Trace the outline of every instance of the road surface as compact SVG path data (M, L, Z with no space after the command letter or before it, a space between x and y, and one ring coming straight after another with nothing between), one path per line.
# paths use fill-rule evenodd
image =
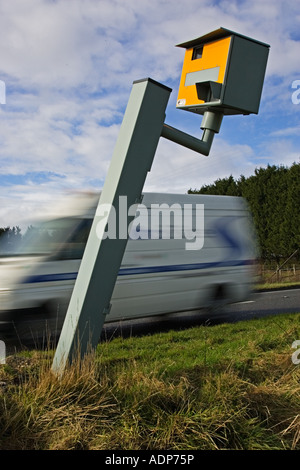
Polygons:
M212 325L224 322L233 322L259 318L270 315L292 313L300 312L300 289L275 290L266 292L257 292L252 294L247 301L229 305L221 313L210 315L204 312L189 312L170 314L158 317L151 317L135 320L104 324L102 339L109 339L113 337L121 335L125 337L131 336L136 336L166 331L173 329L182 329L203 324Z

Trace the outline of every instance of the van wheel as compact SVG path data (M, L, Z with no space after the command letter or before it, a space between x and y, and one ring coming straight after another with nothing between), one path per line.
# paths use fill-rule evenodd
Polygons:
M61 310L62 306L61 307L59 300L55 301L53 300L42 305L39 310L39 318L38 322L42 323L43 329L41 332L43 341L47 340L47 341L51 340L51 343L57 339L60 333L62 326L63 322L63 318Z
M31 311L29 315L25 313L22 319L15 325L15 329L19 342L23 345L32 345L36 347L43 348L52 346L59 334L61 327L59 323L59 320L55 314L57 310L55 307L55 303L47 303Z
M219 284L212 287L212 294L210 298L210 302L209 311L213 314L218 314L223 312L224 311L224 307L229 303L229 289L227 285L223 284Z

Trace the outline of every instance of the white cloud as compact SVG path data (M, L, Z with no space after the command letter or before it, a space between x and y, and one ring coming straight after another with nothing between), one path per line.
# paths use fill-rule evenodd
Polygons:
M196 116L181 118L181 113L174 108L184 52L174 46L179 43L194 38L222 26L263 41L271 45L259 121L247 120L237 126L237 132L249 125L249 139L243 131L241 140L232 129L217 136L210 157L204 157L168 142L161 142L145 187L154 190L181 192L232 174L236 176L251 174L258 162L289 162L296 157L296 129L300 126L298 109L291 101L291 85L294 79L300 79L298 62L300 17L298 0L285 1L281 0L229 0L214 2L207 0L189 0L185 2L174 0L103 0L99 1L91 0L12 0L0 3L0 79L6 82L6 104L0 107L0 174L19 175L36 172L52 172L65 178L53 177L48 183L0 187L0 226L25 212L35 209L38 202L51 200L51 196L65 189L87 187L92 179L104 180L132 84L134 80L149 76L173 88L167 113L169 124L177 126L188 132L191 123L191 134L200 123ZM253 125L264 128L253 138Z
M232 174L235 178L239 178L243 173L246 177L253 172L255 168L255 164L250 160L253 158L253 151L248 145L231 145L218 136L215 139L211 153L207 157L177 145L163 140L160 141L152 169L147 178L145 186L145 190L150 191L158 190L162 192L186 193L188 189L200 189L201 186L212 183L215 179L226 177Z
M270 133L270 136L284 137L291 136L295 136L293 135L299 136L300 132L300 126L294 126L296 127L291 127L274 131Z

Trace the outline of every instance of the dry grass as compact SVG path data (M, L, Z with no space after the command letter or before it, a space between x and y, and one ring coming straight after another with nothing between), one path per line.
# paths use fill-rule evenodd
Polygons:
M73 364L59 380L51 371L53 351L27 351L8 357L6 365L0 367L0 449L99 450L169 449L178 450L209 449L300 449L300 367L291 363L291 340L300 338L299 315L227 325L196 328L177 333L173 332L140 338L118 339L102 344L94 355L90 355L82 362Z

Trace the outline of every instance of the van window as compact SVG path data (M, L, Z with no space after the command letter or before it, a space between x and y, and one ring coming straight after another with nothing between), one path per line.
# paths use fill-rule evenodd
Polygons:
M77 259L82 259L83 254L92 224L92 219L82 219L77 225L70 236L66 240L60 248L54 258L58 260Z
M22 238L22 242L14 254L18 255L48 255L54 253L71 234L78 223L78 219L66 218L61 218L47 221L35 226L28 227L27 231Z
M50 220L33 227L29 227L15 255L39 255L55 257L55 259L78 259L82 256L91 226L92 219L82 219L70 217Z

